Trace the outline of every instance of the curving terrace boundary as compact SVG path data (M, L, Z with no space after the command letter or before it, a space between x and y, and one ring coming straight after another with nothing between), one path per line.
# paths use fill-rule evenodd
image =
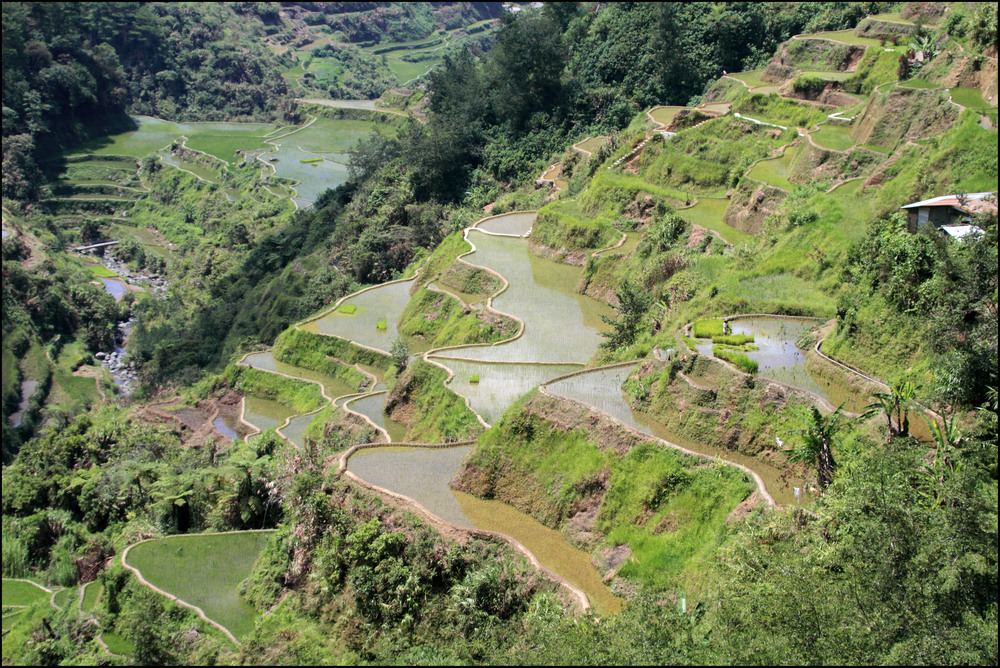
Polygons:
M347 470L348 461L353 454L362 449L385 447L384 444L363 444L354 446L340 456L338 467L338 474L352 483L376 493L385 498L401 503L405 508L414 511L441 533L446 532L489 540L504 542L522 554L540 574L567 590L581 613L591 608L588 596L565 578L544 566L531 551L514 538L503 533L462 527L443 519L432 513L421 504L410 497L387 490L364 480ZM400 443L396 446L433 449L448 448L476 444L475 440L451 443L433 444Z
M134 574L140 583L176 603L197 613L202 620L220 630L236 645L241 645L234 635L224 626L208 617L201 608L185 601L157 587L146 580L139 569L127 563L127 556L133 547L154 540L163 540L180 537L219 535L225 535L237 533L267 533L274 532L274 529L263 529L261 530L250 530L234 532L213 532L201 534L182 534L145 539L127 546L121 555L120 561L123 566Z

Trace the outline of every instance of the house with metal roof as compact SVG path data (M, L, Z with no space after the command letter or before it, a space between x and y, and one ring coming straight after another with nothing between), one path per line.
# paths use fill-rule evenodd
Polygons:
M983 192L940 196L906 205L900 208L906 211L908 232L914 233L927 224L931 224L953 238L959 238L982 231L970 223L975 215L988 212L996 214L998 210L996 193Z

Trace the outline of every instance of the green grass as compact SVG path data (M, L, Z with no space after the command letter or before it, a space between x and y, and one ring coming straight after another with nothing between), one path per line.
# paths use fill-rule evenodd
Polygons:
M110 631L106 631L101 634L101 637L107 646L110 652L123 656L130 656L135 650L135 645L116 633Z
M899 82L899 86L908 88L931 89L935 89L940 87L940 85L933 83L921 78L914 78Z
M592 153L596 153L599 147L607 141L607 137L603 136L596 137L590 137L581 142L577 143L577 147L585 151ZM658 109L653 111L653 117L660 121L662 117L657 115ZM671 118L676 114L676 110L670 117ZM666 118L666 115L661 116Z
M778 158L759 161L750 171L748 177L788 191L792 190L792 185L787 178L788 170L799 150L798 146L786 147L782 156Z
M949 90L952 100L956 103L980 113L987 113L992 111L995 117L997 108L989 105L983 97L979 89L964 87L956 87Z
M99 582L94 581L84 585L84 595L81 604L82 611L89 613L94 611L103 588Z
M365 120L335 119L321 116L307 127L277 140L281 143L296 146L307 152L322 154L345 154L361 139L366 137L378 127L386 136L394 137L398 129L392 126Z
M314 158L305 158L300 160L301 163L315 163L322 162L324 158L318 157Z
M52 600L65 611L68 608L75 608L78 600L79 590L75 587L70 588L65 588L59 591L53 596Z
M94 266L87 267L88 271L99 277L110 278L114 278L119 276L109 269L102 265L96 265Z
M723 319L707 319L694 322L692 331L694 338L711 338L724 335L723 328Z
M799 76L808 76L830 81L843 81L849 78L853 75L853 72L830 70L803 70L799 72Z
M718 345L713 345L712 351L714 356L728 361L747 373L752 374L756 374L758 370L758 362L740 353L730 350Z
M39 601L49 600L50 594L39 586L28 582L3 578L2 583L2 606L28 606Z
M396 395L411 405L413 417L408 425L405 440L409 442L426 442L430 443L463 440L475 437L484 430L473 412L468 409L465 400L443 385L448 376L447 371L422 360L418 359L411 363L400 377L391 382L387 411L391 413L391 403ZM405 386L405 392L397 393L395 389L400 383Z
M387 61L388 67L397 78L401 85L406 83L424 74L430 67L439 65L443 60L443 55L441 59L434 59L417 62L412 62L404 61L398 57L388 56Z
M853 29L848 30L834 31L825 31L802 36L803 38L814 39L827 39L844 43L868 46L880 46L880 41L876 39L856 36Z
M678 210L677 214L683 219L693 224L697 224L710 230L718 232L723 238L731 244L736 245L750 241L754 237L728 225L723 220L724 214L729 205L729 200L716 198L700 198L695 206Z
M754 70L738 73L729 73L729 76L744 82L751 88L765 85L769 82L765 82L760 78L764 70Z
M754 335L722 335L720 336L713 336L711 341L715 344L722 344L730 346L742 346L748 343L753 343L755 339Z
M138 569L150 583L203 610L208 617L222 625L239 638L253 630L257 613L251 606L240 599L238 593L241 582L250 576L255 560L269 538L267 533L230 533L215 535L193 535L159 539L140 544L131 549L127 558L128 564Z
M697 352L697 346L699 342L695 339L685 336L680 337L691 352Z
M286 378L269 372L233 365L227 369L232 387L259 398L277 402L286 406L296 413L305 413L318 409L325 403L319 387L313 383Z
M348 315L354 314L357 310L356 304L352 303L346 303L339 306L336 311L343 314Z
M844 151L854 146L854 141L851 137L851 126L843 124L833 124L825 123L817 130L810 133L811 137L816 144L824 148L839 151Z

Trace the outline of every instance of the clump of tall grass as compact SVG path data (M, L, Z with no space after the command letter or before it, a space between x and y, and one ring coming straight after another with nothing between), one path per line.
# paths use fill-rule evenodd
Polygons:
M725 360L733 364L745 372L751 374L757 374L759 365L757 361L752 360L747 356L743 354L735 352L718 345L713 345L713 355L718 358Z
M753 343L755 339L754 335L737 334L739 335L727 335L713 336L712 339L713 344L721 344L733 346L741 346L748 343Z
M693 326L693 334L695 338L712 338L724 335L722 319L707 319L696 321Z

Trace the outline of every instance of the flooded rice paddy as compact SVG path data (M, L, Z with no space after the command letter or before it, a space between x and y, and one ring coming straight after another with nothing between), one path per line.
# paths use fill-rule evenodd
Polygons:
M105 291L112 295L116 302L121 300L128 291L128 286L121 278L105 277L101 276L100 279L104 287Z
M283 404L276 401L259 398L248 394L244 399L243 420L262 431L279 427L284 423L286 419L295 415L295 411Z
M212 423L214 428L221 434L232 441L238 440L239 436L235 428L235 425L230 424L226 419L221 416L214 418Z
M464 459L472 451L472 445L450 448L407 448L391 447L363 449L352 455L348 463L348 470L369 483L412 498L432 513L459 526L470 528L476 527L463 512L449 484Z
M536 216L535 212L530 212L526 213L513 213L488 219L477 224L475 228L491 234L497 234L521 236L527 236L531 230Z
M392 442L402 442L405 438L407 426L393 420L384 413L384 409L387 396L386 392L379 392L372 394L366 395L356 399L348 400L346 404L347 408L368 417L372 422L387 432Z
M385 285L349 297L341 305L354 305L356 309L353 313L347 313L339 308L302 326L307 331L338 337L389 353L392 343L398 336L397 321L410 300L409 291L412 281L402 281ZM379 323L384 323L384 329L379 329Z
M489 363L433 357L433 359L445 365L456 374L449 385L451 390L469 400L470 407L490 424L495 423L516 400L545 381L581 369L576 365L518 364Z
M471 229L468 237L478 250L463 258L469 263L497 271L509 281L509 288L492 300L495 309L521 319L525 324L523 335L514 341L494 346L471 347L447 352L449 357L499 362L538 362L552 364L584 364L592 357L601 341L600 331L606 328L599 315L614 316L613 308L589 297L577 294L575 288L582 274L582 268L554 262L531 254L526 239L493 236Z

